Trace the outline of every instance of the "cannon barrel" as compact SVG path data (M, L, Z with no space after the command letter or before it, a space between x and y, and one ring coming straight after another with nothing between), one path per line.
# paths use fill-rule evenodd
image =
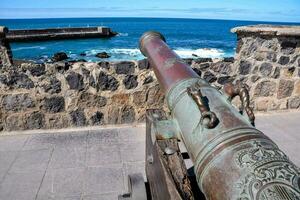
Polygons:
M290 199L300 199L300 171L278 147L272 140L254 127L254 116L249 104L249 96L247 86L241 83L225 85L221 92L202 79L169 48L164 37L159 32L145 32L140 40L140 50L148 59L161 87L166 94L166 101L178 131L179 139L183 141L190 157L194 164L194 169L198 185L207 199L220 200L231 200L236 199L245 200ZM231 101L235 96L239 96L242 103L242 108L241 112L232 105Z

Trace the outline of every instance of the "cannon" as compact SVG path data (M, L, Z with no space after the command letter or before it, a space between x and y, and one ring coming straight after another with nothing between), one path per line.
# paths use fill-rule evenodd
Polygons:
M157 32L145 32L140 40L140 51L147 57L161 87L165 94L167 104L170 112L168 116L160 110L147 110L146 133L146 171L148 183L148 198L157 199L192 199L227 200L293 200L300 199L300 171L278 147L271 139L255 128L254 123L255 118L249 103L250 99L247 85L240 82L227 84L220 90L214 87L198 76L191 67L185 64L176 53L169 48L163 35ZM193 164L193 173L185 168L184 157L178 145L178 141L182 141ZM237 96L241 101L241 110L233 106L231 100ZM190 175L194 174L194 179L204 196L198 195Z

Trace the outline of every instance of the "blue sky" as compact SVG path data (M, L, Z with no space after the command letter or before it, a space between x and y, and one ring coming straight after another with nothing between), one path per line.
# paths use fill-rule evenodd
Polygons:
M222 19L250 20L259 21L297 22L300 22L300 0L184 0L134 0L85 0L81 1L77 0L0 0L0 18L49 18L72 17L151 17L184 18Z

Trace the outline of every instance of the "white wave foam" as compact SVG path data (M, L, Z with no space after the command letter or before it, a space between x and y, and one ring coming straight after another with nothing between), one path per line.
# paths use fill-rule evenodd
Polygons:
M118 33L117 37L118 36L124 36L124 37L128 36L128 33Z
M17 51L31 49L40 49L41 50L46 49L46 47L40 46L31 46L29 47L22 47L14 48L13 51Z
M184 58L201 57L218 58L224 56L225 54L223 50L211 48L202 48L200 49L193 50L191 49L177 49L173 50L181 57Z

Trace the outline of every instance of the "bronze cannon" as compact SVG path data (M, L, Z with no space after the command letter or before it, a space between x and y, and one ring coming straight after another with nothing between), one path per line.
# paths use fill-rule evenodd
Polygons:
M198 186L207 200L293 200L300 199L300 171L278 147L271 139L255 128L254 123L254 115L249 104L249 95L247 86L241 83L228 84L220 91L202 79L169 48L164 37L159 32L147 32L140 38L140 50L148 59L161 87L164 92L170 113L170 117L166 118L161 112L153 110L147 113L146 172L149 183L149 192L152 199L196 199L191 185L191 181L187 179L187 173L182 165L184 165L176 143L179 140L183 142L193 163L195 176ZM242 107L240 111L232 105L231 100L236 96L240 97Z

